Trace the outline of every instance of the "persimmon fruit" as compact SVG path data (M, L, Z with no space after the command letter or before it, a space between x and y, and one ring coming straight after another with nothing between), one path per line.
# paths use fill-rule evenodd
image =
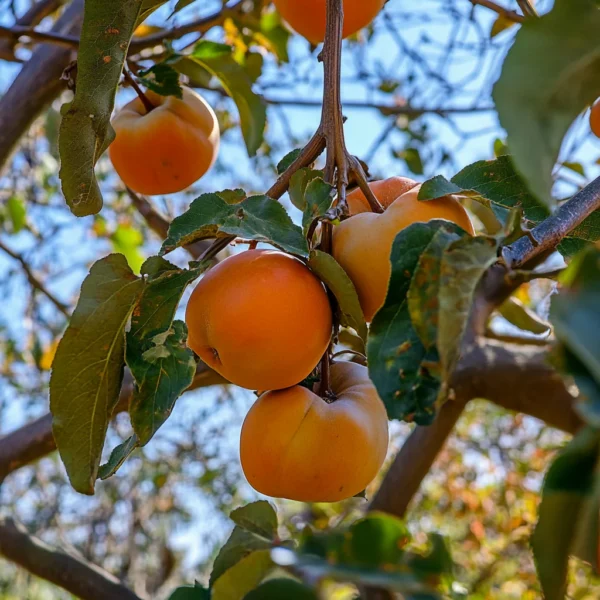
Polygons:
M467 212L457 199L451 196L422 202L418 200L420 185L416 185L389 203L384 213L360 212L333 228L333 256L346 271L356 288L366 320L370 322L385 300L391 273L390 254L395 237L403 229L416 222L427 222L433 219L445 219L453 222L470 234L474 235L474 229ZM397 178L369 184L384 207L388 203L391 192L398 185Z
M308 502L336 502L353 496L363 491L376 476L384 461L388 446L388 422L385 408L368 376L368 368L348 361L331 365L330 384L336 399L330 404L312 391L302 386L264 393L252 406L242 426L240 451L243 470L250 484L259 492L269 496Z
M592 131L596 137L600 138L600 98L595 101L595 102L592 106L590 114L590 127Z
M375 196L383 207L387 208L400 196L411 189L417 186L418 182L409 178L396 176L384 180L380 180L369 183L369 186ZM353 215L366 212L372 212L371 208L364 194L360 188L356 188L347 195L347 203L350 215Z
M188 303L185 317L188 328L188 344L204 362L232 383L253 390L274 390L294 386L306 378L317 365L329 345L332 327L332 313L326 291L319 279L298 259L278 251L264 250L249 250L227 258L206 273L195 288Z
M286 22L298 33L314 44L319 44L324 40L326 28L326 6L327 0L273 0L279 12ZM345 38L368 26L381 10L386 0L343 0L344 19L343 30L343 37Z
M208 103L198 93L184 87L182 100L172 96L162 96L149 90L144 93L155 108L148 112L140 98L136 98L122 108L111 120L116 133L116 138L109 147L109 155L115 169L125 184L136 192L149 195L166 194L178 192L193 184L210 169L217 157L220 139L217 117Z

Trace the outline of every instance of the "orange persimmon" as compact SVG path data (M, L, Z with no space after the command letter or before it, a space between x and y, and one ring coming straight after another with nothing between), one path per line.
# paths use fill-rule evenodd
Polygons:
M116 133L116 138L109 147L109 155L115 169L125 184L134 191L142 194L153 195L179 192L197 181L210 169L217 157L220 136L217 118L213 110L201 96L188 88L184 88L182 100L172 96L164 96L148 91L144 93L155 108L148 112L138 97L123 107L111 120Z
M317 365L331 341L332 314L326 290L320 281L300 260L278 251L264 250L249 250L227 258L206 273L194 290L187 306L188 344L204 362L234 384L253 390L273 390L293 386L306 378Z
M390 191L396 188L397 182L392 179L370 184L381 203L387 207L384 213L361 212L352 216L333 229L333 255L347 273L355 285L366 320L370 322L385 300L391 273L390 254L395 237L403 229L416 222L427 222L433 219L445 219L453 222L473 236L474 230L467 212L457 199L451 196L422 202L417 199L421 185L416 185L389 203ZM387 181L390 189L386 190Z
M324 40L326 27L326 6L327 0L273 0L280 14L294 30L314 44L318 44ZM343 0L344 17L343 36L345 38L368 26L381 10L386 0Z
M258 491L266 495L307 502L336 502L353 496L363 491L376 476L384 461L388 446L388 423L386 410L369 378L367 368L350 361L332 364L330 385L336 400L329 403L307 388L298 386L262 394L251 408L242 427L240 453L243 470L250 484Z

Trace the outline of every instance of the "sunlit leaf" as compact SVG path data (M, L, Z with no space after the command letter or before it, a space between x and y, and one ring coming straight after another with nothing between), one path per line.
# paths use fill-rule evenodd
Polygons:
M335 259L330 255L318 250L313 250L310 255L309 262L310 267L332 292L338 303L341 315L342 324L354 328L364 342L367 337L367 328L364 316L355 287L347 274Z
M195 62L215 76L235 103L239 111L242 131L249 155L254 156L263 141L263 135L266 123L266 107L262 99L252 91L250 79L244 69L233 59L231 47L206 40L203 40L196 45L191 53L185 57ZM173 64L177 69L177 63Z
M115 254L98 261L93 265L81 288L81 295L68 327L60 342L54 359L50 387L50 406L53 417L53 434L73 487L80 492L88 494L93 493L108 424L119 398L125 362L125 328L144 285L131 271L124 256Z
M462 339L466 328L475 289L482 275L497 259L497 242L491 238L466 236L452 243L443 254L440 273L438 330L437 345L443 374L445 381L450 377L459 358Z
M247 594L243 600L319 600L314 591L299 582L287 578L285 579L273 579L269 580Z
M254 196L236 204L230 204L216 194L206 194L193 201L187 212L172 221L167 238L163 244L161 253L168 253L178 247L203 239L227 235L233 235L248 239L271 243L288 252L302 256L308 256L308 246L300 228L294 224L280 203L265 196Z
M509 322L522 330L531 332L538 335L547 334L550 330L550 325L535 313L529 309L517 298L511 297L499 307L498 312Z

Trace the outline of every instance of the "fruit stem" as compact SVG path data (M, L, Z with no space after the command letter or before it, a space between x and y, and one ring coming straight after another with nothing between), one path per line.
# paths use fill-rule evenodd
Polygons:
M138 96L142 103L147 113L151 112L156 106L150 101L127 68L124 68L123 73L125 79L128 83L134 90Z

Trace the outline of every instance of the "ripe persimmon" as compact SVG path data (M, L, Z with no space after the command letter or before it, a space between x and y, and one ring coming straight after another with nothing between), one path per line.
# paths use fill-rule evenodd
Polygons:
M324 40L326 28L326 6L327 0L273 0L280 14L293 29L312 43L317 44ZM344 17L343 34L344 39L365 27L374 19L383 7L385 0L343 0Z
M250 484L258 491L266 495L307 502L335 502L351 497L363 491L376 476L384 461L388 445L388 422L385 408L368 376L368 368L355 363L342 362L331 365L330 382L336 400L329 403L307 388L298 386L262 394L251 408L242 426L240 451L243 470Z
M136 192L149 195L166 194L178 192L193 184L205 174L216 160L220 138L219 128L216 115L207 102L198 94L188 88L184 88L182 100L172 96L163 96L146 90L145 95L155 108L148 112L140 98L135 99L123 107L111 120L116 133L116 138L109 147L109 155L115 169L125 184Z
M320 281L300 260L278 251L264 250L249 250L227 258L206 273L194 290L187 306L188 344L204 362L232 383L252 390L275 390L295 385L307 377L316 366L329 345L332 327L332 314L326 290Z
M370 188L382 206L387 208L400 196L418 185L418 182L409 178L395 176L387 179L375 181L369 183ZM350 215L353 215L365 212L372 212L369 204L364 194L360 188L356 188L347 195L347 202Z
M453 222L473 236L474 230L467 212L457 199L451 196L422 202L417 199L421 185L417 185L395 199L382 214L363 212L350 217L333 229L333 255L347 273L355 285L366 320L370 322L385 300L391 273L390 254L395 237L403 229L416 222L425 222L435 219L445 219ZM382 196L381 203L385 205L386 197L382 192L388 179L379 183L379 190L375 196ZM393 188L396 184L392 181L389 185Z
M600 138L600 98L595 101L595 102L592 106L590 114L590 127L592 131L596 136L596 137Z

